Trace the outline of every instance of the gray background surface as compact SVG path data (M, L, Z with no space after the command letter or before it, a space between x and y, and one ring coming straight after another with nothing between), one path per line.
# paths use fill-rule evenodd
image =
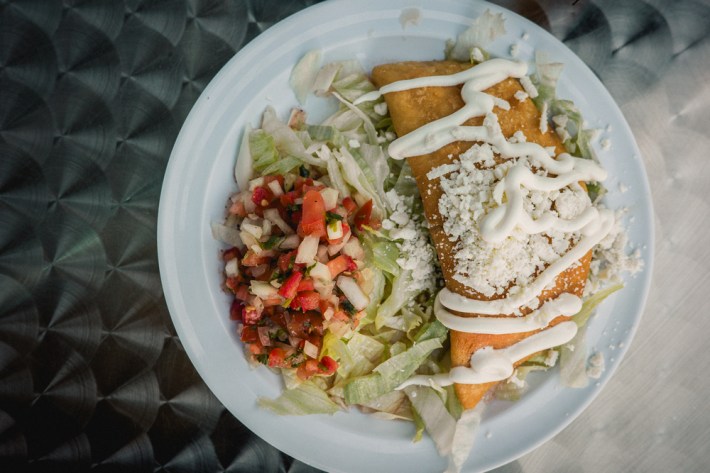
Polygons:
M275 22L315 2L307 1L154 0L0 1L0 471L150 471L309 472L315 470L282 454L249 432L220 405L194 371L177 338L162 297L155 243L157 206L164 171L174 139L192 105L211 78L234 53ZM710 471L710 377L707 373L710 320L705 299L710 291L710 200L707 195L710 178L710 3L697 1L508 1L497 2L546 28L578 54L604 82L628 119L642 152L652 188L656 228L656 261L651 293L640 329L619 371L584 414L551 441L517 461L500 468L498 472Z

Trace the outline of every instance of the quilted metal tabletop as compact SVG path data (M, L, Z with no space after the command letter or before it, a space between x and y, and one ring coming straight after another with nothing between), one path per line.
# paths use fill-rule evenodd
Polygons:
M156 217L163 175L174 140L193 103L216 72L243 46L274 23L315 2L309 1L249 0L0 0L0 471L76 471L305 472L318 471L285 455L248 431L214 397L193 369L176 335L162 295L156 255ZM605 83L630 123L643 155L653 194L657 249L651 293L639 331L618 373L584 414L548 443L497 472L710 471L710 378L705 372L710 325L705 298L710 288L710 199L706 188L710 183L710 4L701 1L625 0L504 0L496 2L540 24L576 52Z

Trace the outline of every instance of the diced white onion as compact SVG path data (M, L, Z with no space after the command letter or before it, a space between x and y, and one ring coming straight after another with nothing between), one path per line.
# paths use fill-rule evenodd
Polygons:
M245 211L249 214L254 212L256 208L256 204L252 201L250 192L245 192L241 194L242 196L242 201L244 205L245 209Z
M278 197L284 194L282 187L278 181L279 180L273 180L268 183L269 190L270 189L274 196Z
M291 235L295 233L293 229L282 219L277 209L264 209L264 218L268 220L273 224L277 226L286 235Z
M328 307L323 314L323 316L324 320L328 321L332 318L334 314L334 310L332 307Z
M328 254L328 247L325 245L320 245L318 249L317 256L317 260L322 263L326 263L329 259Z
M346 243L341 250L342 254L349 256L355 260L363 260L365 256L365 253L358 239L356 238L350 238Z
M245 246L239 234L239 230L235 228L214 222L211 225L212 234L213 238L243 250Z
M254 277L258 277L262 276L266 272L270 265L266 264L262 264L254 267L251 270L251 272Z
M262 222L262 238L268 238L272 233L272 223L267 219L263 219Z
M242 232L246 232L252 235L257 240L261 237L263 233L263 229L261 225L257 225L251 221L245 220L241 225Z
M300 237L296 234L291 234L284 239L279 246L280 249L291 250L299 247L300 241Z
M307 340L304 342L303 353L312 358L317 358L318 356L318 347Z
M329 240L333 240L341 238L343 235L343 228L342 221L336 220L326 225L327 235Z
M324 264L320 262L316 262L314 266L310 269L309 273L310 277L315 280L319 280L327 282L331 281L332 277L329 268Z
M250 292L256 296L262 299L269 299L277 296L278 294L277 289L267 282L263 281L252 280L250 283Z
M357 311L363 310L369 303L369 298L362 290L356 281L350 277L340 275L337 280L336 283L346 297Z
M238 258L237 259L236 257L231 259L226 263L225 268L225 273L227 277L236 277L239 275Z
M319 237L312 235L308 235L300 242L295 260L295 264L305 264L309 265L313 263L317 253L318 249Z
M241 231L239 234L240 238L245 246L249 248L255 245L259 246L258 245L258 241L252 234L245 231Z
M264 177L258 177L249 181L249 185L248 187L249 191L254 191L255 187L263 186L264 181Z
M330 211L336 207L339 194L337 190L329 187L327 187L319 191L324 201L326 211Z
M327 281L316 279L314 282L314 288L323 299L329 299L333 293L333 290L335 286L335 282L331 281Z
M269 336L269 332L270 328L266 326L261 326L257 328L259 339L262 345L266 346L270 346L271 344L271 340Z

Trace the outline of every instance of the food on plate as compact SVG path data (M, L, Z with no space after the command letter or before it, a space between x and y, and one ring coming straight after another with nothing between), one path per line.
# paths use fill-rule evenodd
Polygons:
M540 58L532 75L527 63L488 56L479 45L462 45L465 34L449 49L453 59L378 65L368 77L355 60L318 65L320 54L310 52L295 68L290 81L302 103L309 92L338 101L338 110L319 124L311 124L304 109L293 109L285 122L269 106L257 129L244 132L235 171L239 190L229 197L226 221L213 224L214 235L229 245L223 253L226 290L234 296L229 314L252 362L279 370L286 388L277 399L260 399L261 406L280 414L332 413L353 405L380 418L414 421L418 439L426 429L442 455L448 456L457 470L471 447L485 397L515 401L526 391L526 374L560 364L563 384L581 387L601 370L597 359L594 373L587 375L587 354L583 344L585 323L598 303L621 287L620 272L640 270L641 262L625 254L626 239L617 214L601 204L606 174L589 144L593 137L573 103L554 97L561 66Z

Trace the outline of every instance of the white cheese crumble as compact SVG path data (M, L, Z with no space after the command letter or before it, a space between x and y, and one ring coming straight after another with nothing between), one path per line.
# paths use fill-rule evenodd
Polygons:
M542 106L541 114L540 117L539 128L542 134L547 133L548 129L548 103L544 102Z
M571 245L579 239L579 234L555 231L531 235L516 228L509 237L498 243L487 242L480 236L479 227L482 219L504 196L504 187L498 185L515 163L513 159L496 163L493 149L488 143L474 145L451 164L443 165L432 170L429 174L439 177L443 193L438 203L439 212L443 220L443 228L451 242L455 242L454 257L455 265L453 279L488 297L506 292L514 294L530 283L536 274L568 251ZM534 219L550 211L565 219L576 217L592 204L584 190L576 183L559 191L527 191L524 198L524 210ZM533 166L526 160L520 161L531 170ZM545 171L537 170L542 175L546 175ZM525 136L518 135L517 140Z
M383 116L387 115L388 110L386 102L382 102L377 104L373 107L374 112L378 114L379 115Z
M520 80L521 85L530 98L535 98L539 95L537 89L534 85L531 80L528 76L523 76Z
M544 362L545 365L550 367L555 366L558 360L559 356L559 351L557 350L551 349L553 350L548 350L548 352Z
M639 248L628 250L629 239L628 234L623 224L623 217L628 209L620 209L615 212L615 221L610 233L593 249L593 258L590 267L590 274L588 282L585 288L585 297L609 285L623 282L621 274L628 273L632 275L642 270L644 265Z
M589 357L586 373L589 378L596 379L600 378L605 369L605 360L603 355L601 352L597 352Z
M408 288L417 293L428 289L433 294L438 276L437 261L434 248L430 243L423 219L411 211L414 198L399 195L395 190L389 190L385 196L393 211L389 218L383 220L382 228L388 230L390 237L394 240L400 251L401 256L397 259L397 263L402 269L411 271L411 282Z
M529 96L527 93L521 90L519 90L515 92L514 97L515 98L520 102L522 102L528 98Z

